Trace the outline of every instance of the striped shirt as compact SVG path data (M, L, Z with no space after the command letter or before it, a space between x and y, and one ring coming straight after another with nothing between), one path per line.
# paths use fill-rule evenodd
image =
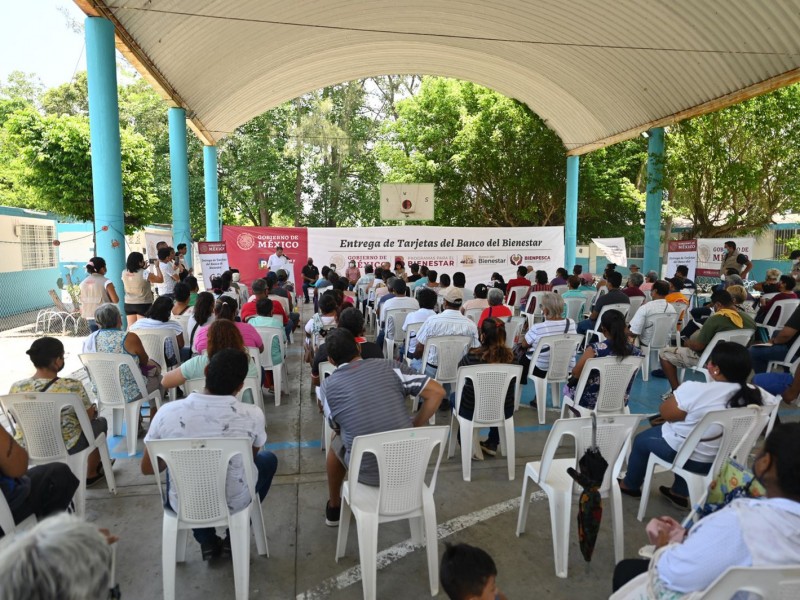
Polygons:
M528 358L532 358L537 342L543 337L551 335L561 335L567 333L573 334L576 333L576 324L574 320L569 319L569 327L567 328L566 318L557 320L546 320L531 327L525 335L525 340L530 346L527 353ZM546 371L549 369L550 360L549 355L549 348L544 348L537 358L536 365L539 369ZM575 358L573 357L570 362L570 368L574 367L575 363Z
M322 384L320 391L325 413L334 429L338 429L346 451L345 460L349 465L352 442L358 436L412 427L412 419L406 400L406 396L418 396L428 383L429 377L418 374L403 364L384 359L366 359L340 365ZM359 481L369 485L379 485L378 465L374 456L367 454L363 458Z
M433 316L426 320L417 334L416 339L417 343L425 345L429 337L463 335L472 336L470 347L474 348L480 346L477 325L459 312L459 310L447 309L441 313ZM436 349L432 348L428 361L432 365L437 365Z

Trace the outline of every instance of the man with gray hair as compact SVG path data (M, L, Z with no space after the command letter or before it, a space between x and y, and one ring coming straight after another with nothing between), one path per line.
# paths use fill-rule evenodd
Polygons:
M102 600L119 597L118 590L110 590L112 554L111 544L117 539L104 531L71 515L64 514L45 519L27 532L18 536L0 551L0 598L27 598L69 600Z
M644 293L640 288L644 281L642 274L637 271L630 274L626 286L622 291L627 297L645 297Z

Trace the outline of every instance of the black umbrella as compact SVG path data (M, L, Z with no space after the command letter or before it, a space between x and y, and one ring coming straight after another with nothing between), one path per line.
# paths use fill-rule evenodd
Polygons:
M602 501L599 489L602 483L608 464L596 444L596 434L597 428L596 415L592 412L592 443L578 462L579 472L571 467L567 469L568 474L583 488L579 501L579 510L577 518L580 548L585 560L589 563L593 552L602 518Z

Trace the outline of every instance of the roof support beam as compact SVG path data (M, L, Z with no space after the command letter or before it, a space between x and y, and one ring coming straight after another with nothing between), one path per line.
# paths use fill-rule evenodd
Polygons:
M664 128L654 128L649 131L648 147L646 204L644 250L643 272L655 271L660 274L660 255L661 210L663 191L664 143Z
M189 187L186 118L185 112L182 108L172 107L168 111L171 190L173 223L173 242L176 248L182 243L187 245L188 251L186 256L187 266L192 267L192 243L190 229Z
M579 179L579 156L567 156L566 194L565 227L565 266L569 271L576 264L577 242L578 187Z

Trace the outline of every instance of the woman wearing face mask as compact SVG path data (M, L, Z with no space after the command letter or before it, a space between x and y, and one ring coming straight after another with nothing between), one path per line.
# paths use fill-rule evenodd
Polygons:
M348 285L348 289L352 291L355 287L361 277L361 273L354 260L351 260L349 263L345 273L345 275Z
M686 533L675 520L665 517L659 518L661 531L656 544L657 550L652 560L632 559L621 561L614 572L614 593L610 600L649 598L679 598L683 594L702 591L730 567L795 565L800 555L800 447L800 423L777 425L766 440L763 449L753 463L753 473L766 490L766 498L740 498L698 522ZM677 538L683 541L667 545L667 540Z

